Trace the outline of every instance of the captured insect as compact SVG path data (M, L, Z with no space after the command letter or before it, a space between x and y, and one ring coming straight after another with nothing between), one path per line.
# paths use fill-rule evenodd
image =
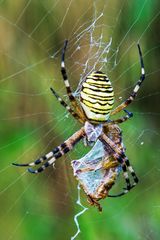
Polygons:
M141 75L129 97L113 110L114 98L114 92L110 81L106 74L100 71L95 71L88 75L82 84L82 88L80 92L80 97L78 101L73 94L69 83L65 66L65 54L68 42L66 39L62 52L61 67L61 71L67 93L71 106L70 106L51 88L52 92L62 106L66 108L69 113L78 121L84 125L81 128L60 145L45 155L33 162L21 164L15 163L12 165L28 167L28 172L36 174L42 172L48 167L55 164L56 160L73 149L78 142L83 139L85 144L93 147L89 153L81 159L72 161L72 165L74 172L74 174L84 190L88 197L90 204L98 206L99 210L102 210L98 201L108 196L116 197L124 195L134 187L138 183L138 179L134 170L125 154L125 148L123 144L121 131L118 125L126 121L134 115L126 110L126 108L134 100L141 85L145 78L145 72L141 49L139 44L137 45L139 54L141 69ZM109 195L109 191L114 183L120 171L122 171L126 184L126 186L121 193L114 195ZM112 116L123 110L126 114L120 118L113 120L109 119ZM40 164L42 165L36 169L32 168ZM132 177L133 181L130 180L129 172Z
M102 206L97 202L101 199L104 199L106 196L111 197L116 197L124 195L127 191L127 190L120 193L116 195L112 195L108 194L110 190L114 184L122 169L121 165L113 156L113 151L110 147L106 146L98 139L93 147L85 156L80 159L72 161L71 165L72 165L74 171L74 175L77 179L86 194L87 194L89 203L98 207L99 211L102 211ZM109 130L110 134L109 137L116 143L117 147L124 151L125 149L122 142L121 135L121 131L119 127L112 124L108 126L107 133Z

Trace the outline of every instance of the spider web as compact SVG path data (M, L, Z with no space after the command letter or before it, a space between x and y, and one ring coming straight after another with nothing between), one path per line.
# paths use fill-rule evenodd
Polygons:
M160 94L158 76L160 69L158 59L160 48L160 42L158 31L160 10L158 1L147 0L143 1L112 0L104 1L78 1L74 0L40 1L26 0L14 2L14 9L11 0L6 1L2 0L0 4L0 17L1 73L0 84L1 112L0 118L1 134L0 146L1 156L1 187L0 192L1 200L1 238L10 240L19 239L70 239L75 233L76 239L159 239L160 204L158 196L158 191L160 183L159 176L160 167L159 162L159 120L160 112L158 102ZM128 109L134 113L134 118L122 126L124 142L127 148L127 155L133 164L140 179L140 183L133 191L123 198L115 199L106 199L102 201L103 213L99 214L95 208L90 208L82 191L81 196L77 192L77 183L73 176L70 162L85 155L89 150L80 144L67 156L57 160L55 169L49 168L41 175L31 175L23 168L15 168L11 166L11 162L31 162L58 145L76 131L80 126L63 108L54 98L49 91L51 85L67 101L66 94L60 71L61 50L65 39L69 40L66 56L66 63L69 80L76 96L78 97L81 85L87 74L97 69L104 71L108 74L113 84L117 105L129 95L139 77L140 69L138 54L136 43L140 42L143 51L146 73L146 79L134 103ZM122 182L118 179L114 191L119 191ZM78 215L89 207L88 211L77 219ZM76 229L73 219L78 220Z

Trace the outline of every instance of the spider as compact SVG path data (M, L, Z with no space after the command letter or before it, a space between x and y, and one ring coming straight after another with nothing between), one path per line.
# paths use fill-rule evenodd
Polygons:
M139 44L137 44L139 54L141 70L140 78L137 82L130 95L127 99L114 109L112 110L114 102L114 92L110 81L106 74L100 71L95 71L88 75L82 84L82 88L80 92L80 99L78 102L73 94L69 83L65 66L65 54L68 42L68 40L65 40L61 58L61 71L67 93L71 106L70 106L57 94L53 88L50 88L53 94L64 108L65 107L72 116L83 125L80 129L60 145L45 155L33 162L21 164L15 163L12 164L18 166L31 167L27 169L31 173L37 174L43 171L48 167L55 164L56 160L67 153L74 148L74 147L82 138L86 144L91 146L98 141L100 141L105 149L104 160L99 163L97 167L89 166L89 171L96 169L102 168L106 170L109 170L119 165L122 170L126 186L121 193L113 196L113 197L122 196L128 192L138 183L138 179L134 170L125 154L125 149L122 142L121 131L118 125L126 121L134 115L127 111L126 107L133 102L141 85L145 78L145 72L141 48ZM110 196L107 191L113 184L115 180L112 173L112 180L109 185L103 183L103 190L97 195L92 196L88 194L91 203L97 205L97 201L107 195ZM115 120L111 120L110 117L124 110L125 115ZM40 164L42 165L36 169L31 168ZM129 172L133 179L132 184L129 176ZM82 168L80 172L87 171ZM111 157L113 161L107 160ZM75 164L72 161L72 166ZM105 189L106 187L106 192L104 195Z

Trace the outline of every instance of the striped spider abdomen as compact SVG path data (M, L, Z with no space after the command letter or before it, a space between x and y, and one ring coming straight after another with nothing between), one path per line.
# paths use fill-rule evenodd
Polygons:
M102 73L101 71L97 71L90 74L83 83L82 85L82 89L80 93L80 102L84 112L86 116L89 121L95 123L99 123L106 122L108 119L114 103L114 94L112 85L106 74Z

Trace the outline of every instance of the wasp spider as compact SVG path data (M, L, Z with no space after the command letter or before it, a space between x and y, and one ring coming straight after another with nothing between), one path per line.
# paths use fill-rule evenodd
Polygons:
M82 88L80 94L80 99L79 103L72 93L72 91L69 83L65 66L65 53L68 41L66 39L62 53L61 66L61 71L67 93L71 106L68 106L64 100L51 88L52 92L62 106L66 108L69 113L78 121L84 125L75 133L60 145L45 155L33 162L23 164L13 163L14 165L28 167L29 165L28 172L36 174L42 172L48 167L55 164L56 160L74 148L74 147L80 140L84 139L87 144L90 145L97 142L97 140L101 141L107 151L110 151L109 154L113 158L117 165L120 164L126 184L126 188L124 188L123 192L113 196L120 196L126 193L138 183L138 179L134 170L125 154L125 149L122 142L121 133L118 124L125 122L133 115L125 109L135 98L140 87L145 78L145 72L141 49L138 43L139 58L140 56L141 73L140 78L137 82L133 90L128 98L118 106L112 110L114 101L114 92L110 81L106 74L100 71L95 71L88 76L82 84ZM122 117L115 120L109 118L122 110L127 114ZM40 163L41 165L38 169L33 169L32 167L39 165ZM130 182L129 172L134 180Z

